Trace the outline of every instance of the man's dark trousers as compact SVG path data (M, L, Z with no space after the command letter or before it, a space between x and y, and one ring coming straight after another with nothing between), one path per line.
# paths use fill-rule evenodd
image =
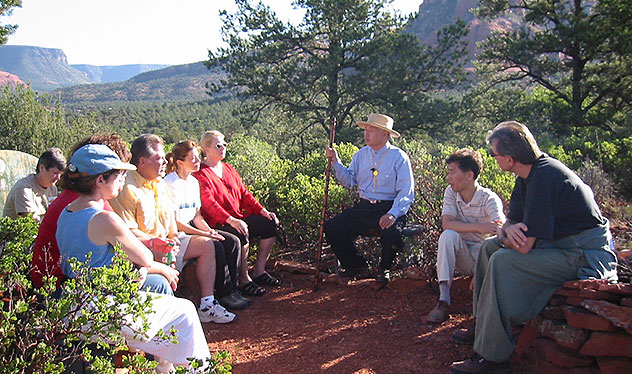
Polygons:
M382 248L381 259L379 265L380 270L390 269L396 254L403 248L402 231L406 222L406 215L401 217L389 228L385 230L379 227L379 219L391 209L393 201L381 201L374 203L361 199L358 203L351 207L346 209L340 214L332 218L325 223L324 229L327 241L340 262L342 267L346 269L367 267L366 261L357 251L354 244L356 237L365 233L370 230L377 230Z

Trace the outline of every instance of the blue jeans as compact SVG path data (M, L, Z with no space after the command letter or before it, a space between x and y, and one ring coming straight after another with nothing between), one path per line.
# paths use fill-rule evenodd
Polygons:
M145 282L139 290L150 292L169 295L173 296L174 294L172 289L167 279L163 276L159 274L148 274Z

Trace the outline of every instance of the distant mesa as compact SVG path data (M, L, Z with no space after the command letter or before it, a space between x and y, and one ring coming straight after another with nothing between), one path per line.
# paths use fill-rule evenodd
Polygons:
M19 76L23 81L28 82L33 89L43 91L50 91L64 87L86 84L116 82L123 81L144 72L169 66L156 64L136 64L115 66L69 65L65 54L61 49L13 45L0 46L0 70Z
M83 73L75 69L68 65L65 53L60 49L23 46L6 45L0 47L0 70L5 71L18 76L24 81L30 84L33 89L43 91L49 91L61 87L78 84L90 83Z
M436 44L437 31L443 27L453 23L460 19L464 21L468 24L470 31L466 38L468 45L468 58L470 61L476 58L476 55L481 52L477 43L485 39L490 35L492 30L497 31L501 31L514 28L520 24L520 19L513 13L488 22L482 20L474 16L471 10L478 7L478 0L425 0L419 7L419 12L416 18L412 20L406 29L406 32L413 34L419 39L420 43L428 45L432 45Z
M11 87L15 87L19 85L26 86L26 84L17 76L13 74L4 71L0 71L0 87L11 86Z
M100 66L81 64L71 65L70 66L84 73L89 80L93 83L104 83L119 82L127 80L137 75L145 72L164 68L171 65L157 64L133 64L109 66Z

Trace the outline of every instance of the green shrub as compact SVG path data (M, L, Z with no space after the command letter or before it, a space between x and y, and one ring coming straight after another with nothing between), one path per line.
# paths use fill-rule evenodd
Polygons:
M573 170L578 171L584 163L589 162L595 163L605 174L609 176L608 180L611 184L611 189L629 198L632 194L632 154L632 136L603 140L599 136L595 135L591 137L572 136L565 140L562 146L554 146L544 149L547 153L563 162ZM600 190L600 186L595 186L596 190Z
M229 148L226 159L227 162L234 166L241 176L244 183L257 199L270 211L275 211L278 207L274 198L275 191L283 185L287 179L293 167L292 161L282 159L278 156L273 147L264 141L251 137L238 135L231 138Z
M31 262L30 248L37 233L37 223L29 217L13 220L5 217L0 220L0 244L4 250L0 258L0 365L3 373L63 373L66 365L75 360L85 360L94 373L114 373L113 363L108 357L125 345L120 329L128 323L124 316L134 314L146 322L146 313L150 310L151 300L137 297L138 283L130 281L134 272L124 253L118 248L111 267L92 268L74 261L72 265L77 278L65 281L63 297L54 298L55 282L54 277L46 277L44 287L35 289L27 276ZM140 357L132 357L129 362L130 373L148 373L157 364ZM206 373L227 373L230 369L226 353L214 356ZM160 339L174 341L175 331L159 335ZM105 357L95 354L95 349L105 353ZM185 373L184 368L179 368L179 373Z
M415 201L408 214L408 221L419 224L424 226L426 230L411 249L410 253L400 254L400 258L404 256L407 263L419 265L423 267L428 276L432 276L434 272L438 239L442 231L441 218L444 191L446 187L446 168L443 155L449 153L448 149L437 149L433 155L421 144L413 141L402 145L403 149L410 155L415 187Z
M35 92L29 88L21 86L12 87L6 86L0 90L0 149L16 150L38 156L48 147L57 147L66 152L78 139L97 131L96 127L85 119L79 118L72 121L66 121L64 110L59 102L47 94ZM101 126L98 131L105 131Z
M278 157L273 147L261 140L245 136L235 136L231 140L229 157L225 160L235 167L250 190L268 210L276 212L281 222L288 246L311 247L316 244L320 227L320 216L324 193L324 178L327 162L323 151L314 151L295 162ZM328 201L329 215L337 214L344 206L348 206L352 201L351 195L341 186L335 182L335 178L332 171ZM358 148L350 144L342 144L336 147L342 162L348 164Z

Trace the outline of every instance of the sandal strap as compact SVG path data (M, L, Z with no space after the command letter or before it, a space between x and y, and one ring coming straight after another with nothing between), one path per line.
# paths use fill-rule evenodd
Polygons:
M275 286L279 286L281 282L280 281L280 280L273 277L272 277L269 273L265 272L253 280L260 285Z
M264 295L267 291L254 282L248 282L248 283L240 287L240 290L244 293L249 296L260 296Z

